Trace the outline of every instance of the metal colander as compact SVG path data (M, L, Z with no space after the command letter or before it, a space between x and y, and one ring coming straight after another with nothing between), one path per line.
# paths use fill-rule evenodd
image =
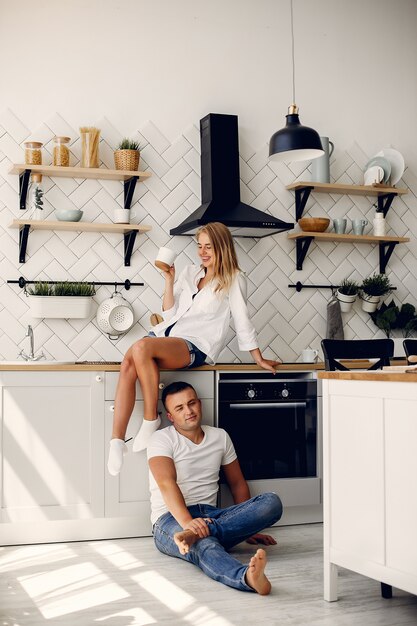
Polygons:
M98 308L96 318L99 328L104 332L108 334L110 339L117 339L120 335L124 334L130 330L134 323L134 314L133 309L129 302L119 293L115 292L112 296L101 303Z

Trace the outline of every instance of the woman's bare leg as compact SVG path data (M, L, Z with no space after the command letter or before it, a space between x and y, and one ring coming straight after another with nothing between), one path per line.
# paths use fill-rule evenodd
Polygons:
M135 390L137 378L137 374L134 362L132 356L132 346L127 352L121 364L120 373L117 386L114 405L114 413L112 438L120 439L124 440L128 423L134 407L136 396Z

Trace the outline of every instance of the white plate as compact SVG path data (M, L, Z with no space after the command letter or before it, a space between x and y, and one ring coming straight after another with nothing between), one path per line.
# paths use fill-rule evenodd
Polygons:
M364 173L364 186L370 186L376 183L377 184L382 182L384 178L384 169L379 166L370 166Z
M405 168L405 162L403 157L401 153L395 149L389 148L385 148L379 152L376 156L380 156L386 158L390 162L391 166L391 185L395 185L401 178L404 172Z
M370 167L377 166L381 167L384 171L384 175L383 182L387 185L391 175L391 163L388 158L383 157L379 156L376 156L369 160L365 167L365 171L369 169Z

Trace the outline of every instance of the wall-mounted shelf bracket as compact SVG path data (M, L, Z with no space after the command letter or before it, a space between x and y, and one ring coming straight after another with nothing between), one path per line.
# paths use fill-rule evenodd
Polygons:
M136 240L137 230L132 230L124 234L124 266L130 266L131 257L135 241Z
M379 257L380 273L385 273L386 267L395 247L399 242L379 242Z
M296 262L297 270L302 270L303 263L306 256L311 243L315 237L304 237L296 239Z
M26 210L26 204L28 187L31 173L31 169L25 169L19 176L19 186L20 206L20 210Z
M134 176L129 179L124 181L124 208L128 210L130 209L137 181L139 180L139 176Z
M393 193L388 193L383 195L379 195L377 199L378 203L378 207L377 212L383 212L385 218L386 216L394 198L395 198L397 194Z
M30 226L26 224L19 227L19 263L25 263L26 253L27 248L28 238Z
M312 187L305 187L303 188L295 189L295 193L296 215L296 222L302 217L303 213L305 207L310 194L312 190Z

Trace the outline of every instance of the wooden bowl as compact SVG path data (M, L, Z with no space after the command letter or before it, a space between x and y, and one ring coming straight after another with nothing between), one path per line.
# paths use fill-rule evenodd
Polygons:
M298 224L303 231L310 232L324 232L328 227L330 223L330 218L323 218L305 217L298 220Z

